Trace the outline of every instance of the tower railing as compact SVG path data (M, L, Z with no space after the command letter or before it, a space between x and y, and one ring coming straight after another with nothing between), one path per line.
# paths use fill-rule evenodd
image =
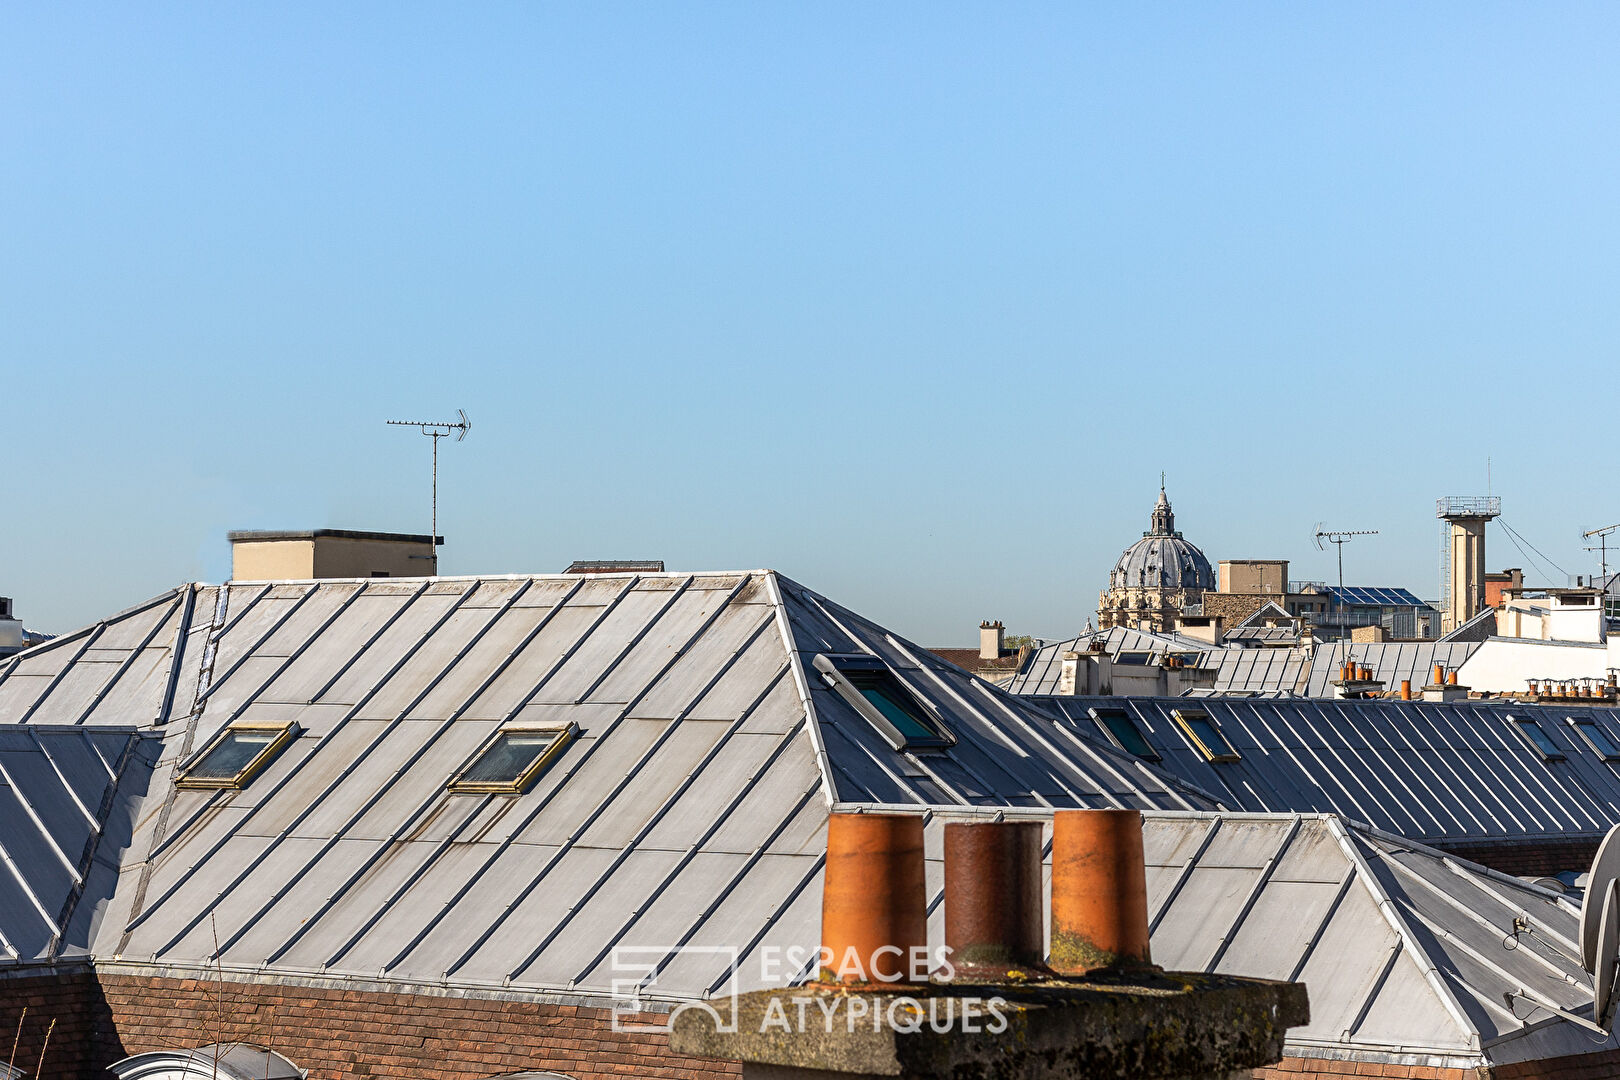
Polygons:
M1493 518L1499 516L1501 511L1501 498L1496 496L1447 496L1437 500L1436 513L1437 518Z

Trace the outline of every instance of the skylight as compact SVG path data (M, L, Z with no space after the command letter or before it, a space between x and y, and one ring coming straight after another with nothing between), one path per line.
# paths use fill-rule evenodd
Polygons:
M879 731L895 749L931 749L949 746L955 741L941 724L896 677L879 658L865 655L817 655L815 665L833 690Z
M1620 760L1620 745L1616 744L1605 729L1589 716L1576 716L1569 718L1568 722L1595 752L1605 761Z
M1118 748L1139 758L1156 761L1161 759L1161 755L1155 750L1142 733L1133 719L1123 709L1105 708L1092 708L1090 713L1109 740Z
M1172 716L1201 753L1211 762L1234 762L1240 760L1240 756L1230 744L1212 718L1204 711L1182 709L1172 711Z
M1146 665L1150 663L1152 653L1148 651L1122 651L1115 657L1115 662L1124 665Z
M297 735L297 725L234 724L225 728L200 752L182 767L176 787L196 789L242 789Z
M479 750L448 785L449 791L465 793L522 794L560 753L577 731L577 725L545 727L512 727L500 729Z
M1552 761L1565 760L1566 754L1540 726L1534 717L1509 715L1509 719L1521 735L1540 755L1544 761Z

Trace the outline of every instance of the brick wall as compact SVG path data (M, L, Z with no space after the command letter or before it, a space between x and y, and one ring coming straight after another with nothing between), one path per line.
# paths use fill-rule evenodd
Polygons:
M1437 844L1433 846L1507 874L1516 875L1550 875L1563 870L1585 871L1589 868L1598 848L1600 837L1507 844L1489 841Z
M552 1070L583 1080L628 1076L680 1080L741 1074L738 1064L679 1057L669 1051L665 1035L612 1032L609 1010L578 1006L240 982L87 973L0 982L0 1030L8 1044L25 1005L28 1009L16 1063L32 1074L49 1020L58 1020L45 1059L45 1080L109 1080L104 1067L126 1056L157 1050L185 1049L214 1042L243 1041L271 1048L309 1071L310 1080L383 1077L411 1080L473 1080L522 1070Z

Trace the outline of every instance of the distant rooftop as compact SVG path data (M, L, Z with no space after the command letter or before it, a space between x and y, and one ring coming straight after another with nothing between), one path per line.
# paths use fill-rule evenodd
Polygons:
M666 564L661 560L575 560L563 572L569 574L645 573L664 573Z
M230 542L262 542L329 538L426 544L432 542L440 547L445 543L444 536L431 537L426 534L404 534L384 532L335 529L317 529L313 530L242 530L228 532L227 537Z

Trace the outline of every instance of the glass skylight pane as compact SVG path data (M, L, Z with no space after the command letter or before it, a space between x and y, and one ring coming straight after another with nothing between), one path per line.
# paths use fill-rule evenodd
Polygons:
M502 733L478 759L463 774L457 782L471 784L516 784L558 737L559 731L535 732L513 731Z
M844 675L868 703L872 705L896 731L908 746L936 746L946 744L948 740L909 703L909 697L886 671L858 670L845 670Z
M1119 746L1132 755L1149 760L1158 760L1160 756L1147 741L1131 718L1122 712L1108 711L1100 714L1098 718Z
M871 687L862 687L861 694L877 708L908 742L935 738L934 733L910 714L880 689Z
M1594 749L1605 759L1620 758L1620 749L1601 726L1589 719L1573 721L1576 726Z
M1210 761L1239 760L1240 757L1224 737L1215 723L1205 713L1187 712L1178 710L1173 715L1198 745Z
M1537 722L1531 719L1516 720L1518 729L1546 759L1561 759L1565 757L1563 750L1543 731Z
M244 771L262 751L280 738L283 733L280 729L231 730L198 762L186 774L187 779L206 780L231 780Z
M1121 652L1116 659L1115 663L1133 665L1145 665L1149 663L1152 653L1133 651L1131 652Z

